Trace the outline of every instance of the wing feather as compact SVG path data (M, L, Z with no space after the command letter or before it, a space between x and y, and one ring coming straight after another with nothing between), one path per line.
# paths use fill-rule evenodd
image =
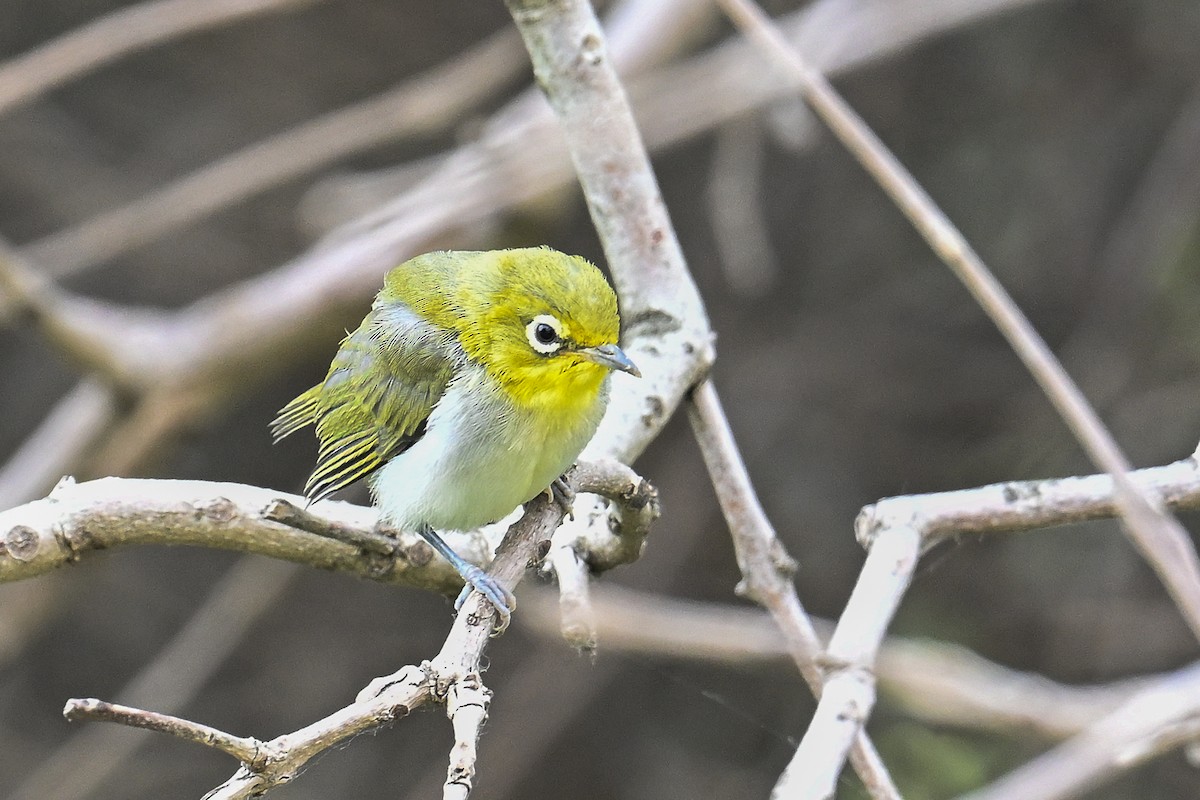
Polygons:
M314 425L319 444L316 465L306 484L305 494L312 503L374 472L390 459L410 448L424 434L428 417L465 356L453 335L439 330L419 319L403 305L379 301L357 330L344 339L324 381L286 404L270 426L276 441L308 425Z

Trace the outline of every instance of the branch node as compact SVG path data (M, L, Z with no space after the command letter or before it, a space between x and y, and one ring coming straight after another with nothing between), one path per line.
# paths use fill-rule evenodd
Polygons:
M430 661L425 661L419 666L407 665L391 675L374 679L356 695L355 702L360 704L367 703L401 686L412 688L428 683L432 686L433 672ZM397 717L406 716L410 710L409 706L401 704L392 707Z
M33 560L36 556L39 548L39 538L37 532L32 528L22 525L17 525L8 530L0 542L0 555L7 554L15 560L25 562Z
M206 518L218 523L228 523L237 518L237 507L229 498L218 496L196 506L197 512Z
M472 789L477 757L477 744L481 729L487 719L492 693L484 684L478 671L473 670L460 675L450 686L446 697L447 715L451 722L455 736L455 742L451 750L443 797L466 797Z

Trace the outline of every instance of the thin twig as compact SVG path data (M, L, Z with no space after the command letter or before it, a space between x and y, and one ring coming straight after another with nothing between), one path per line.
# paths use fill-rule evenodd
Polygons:
M288 526L360 548L366 551L388 556L395 555L398 545L398 540L373 530L365 530L342 524L315 514L282 498L276 498L265 508L262 515L264 519L281 523Z
M254 16L291 11L314 4L320 0L155 0L116 10L0 65L0 114L43 93L124 56L194 33L233 23Z
M492 693L483 683L479 673L474 672L455 682L451 687L446 699L446 713L452 724L455 742L451 750L446 780L443 789L443 800L465 800L473 788L476 769L478 739L483 725L486 721Z
M557 583L559 600L557 617L560 634L564 640L579 650L587 652L594 651L598 643L598 639L590 595L589 567L572 544L557 543L553 545L547 556L547 566L552 569Z
M1120 513L1111 475L1097 474L1043 480L1011 481L962 490L885 498L863 508L856 521L856 532L861 544L869 547L879 529L905 524L919 524L926 549L947 537L962 534L981 535L1034 530L1092 520L1114 518ZM1179 510L1200 508L1200 463L1194 455L1167 465L1129 472L1129 479L1158 503Z
M211 727L173 716L93 699L71 699L66 704L63 714L68 721L103 721L163 733L219 750L253 767L260 761L264 750L263 743L253 738L237 737Z
M139 712L155 719L176 719L168 716L187 706L282 595L299 571L294 565L266 559L246 558L237 561L215 584L194 613L148 665L142 668L115 696L124 707L154 708L159 713ZM130 760L147 738L134 729L118 733L99 727L86 727L74 733L14 789L7 800L80 800L92 796L98 786ZM154 726L125 722L136 727L163 730ZM210 745L231 752L213 741ZM212 731L204 725L197 728Z
M30 261L46 265L47 272L57 278L106 261L247 198L384 143L438 131L490 97L515 78L526 60L516 36L508 29L459 56L376 97L321 116L232 153L124 205L109 209L73 228L57 232L22 249Z
M688 409L690 421L730 530L742 578L738 592L760 604L769 611L783 635L792 658L815 696L823 697L825 679L817 659L823 646L811 620L801 605L792 581L795 565L784 549L760 504L711 381L707 379L693 391ZM851 764L874 799L899 798L900 794L867 734L860 728L852 735ZM781 800L790 796L779 793Z
M105 433L117 416L117 405L115 393L110 386L92 378L84 378L57 402L34 432L27 437L19 448L0 469L0 509L5 509L33 499L47 492Z
M776 63L786 68L808 102L962 282L1014 349L1094 463L1113 477L1117 490L1116 500L1129 537L1162 580L1195 635L1200 639L1200 561L1185 529L1158 504L1140 492L1126 475L1132 468L1092 408L1039 335L958 230L910 174L821 74L810 67L752 0L720 0L729 17Z
M106 717L109 721L148 727L231 752L230 741L253 742L253 760L237 755L244 763L234 776L206 796L215 800L257 797L274 786L291 780L311 758L347 739L393 721L433 698L444 699L463 682L478 681L480 658L497 624L488 604L477 591L468 598L437 657L420 667L409 666L390 676L373 681L352 704L298 731L264 742L236 737L185 721L168 724L159 716L133 709ZM501 585L510 589L519 581L528 563L542 550L564 513L562 507L541 495L526 505L525 515L508 530L496 554L490 573ZM479 706L481 686L451 711L463 719L455 722L459 742L476 735L483 716L464 711L464 706ZM473 743L456 748L456 774L460 777L474 767L464 759L473 755Z

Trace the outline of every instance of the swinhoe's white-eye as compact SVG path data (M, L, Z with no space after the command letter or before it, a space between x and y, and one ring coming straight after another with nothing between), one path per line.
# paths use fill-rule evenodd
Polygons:
M391 270L364 321L343 340L323 382L288 402L271 425L276 441L310 424L315 426L319 455L304 492L313 503L361 478L367 478L384 524L418 533L461 574L468 588L479 590L494 606L504 626L514 604L510 593L451 549L434 530L470 530L499 519L545 490L570 467L596 430L607 405L609 377L613 369L640 375L618 344L619 320L616 297L600 271L586 260L545 248L478 252L436 252L418 256Z

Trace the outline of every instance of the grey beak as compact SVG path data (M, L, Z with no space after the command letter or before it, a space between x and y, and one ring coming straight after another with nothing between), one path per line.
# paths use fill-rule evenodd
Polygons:
M595 347L583 348L577 351L580 356L608 368L625 372L637 377L641 377L641 372L618 345L606 344Z

